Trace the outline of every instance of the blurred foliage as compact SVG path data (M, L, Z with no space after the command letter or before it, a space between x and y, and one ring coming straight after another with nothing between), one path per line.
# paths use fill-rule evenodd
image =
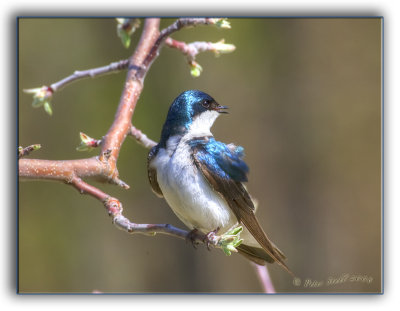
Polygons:
M230 114L219 119L212 130L218 140L243 145L250 170L248 189L259 202L258 217L268 235L288 257L287 264L303 282L307 279L326 282L321 287L312 288L294 285L290 276L276 265L268 266L278 292L379 292L381 283L381 19L309 19L255 18L251 19L230 19L232 30L203 27L185 29L173 36L177 40L216 42L223 38L237 47L235 52L215 58L212 52L201 54L196 58L203 68L200 78L192 78L185 58L177 51L164 47L147 76L143 91L133 117L133 124L157 141L169 106L180 92L189 89L200 89L212 95L219 103L230 107ZM251 265L239 255L227 257L219 250L196 249L181 240L161 235L154 237L131 235L114 228L101 203L61 183L36 181L19 183L19 288L21 292L166 292L260 292L261 288ZM42 148L29 156L46 159L73 159L97 154L97 149L86 154L75 151L81 131L100 139L111 125L125 80L125 72L77 82L56 93L52 100L53 116L49 116L41 109L32 109L32 98L21 90L48 85L78 70L102 66L130 56L138 41L142 28L135 31L129 50L122 45L116 33L116 21L112 19L51 19L19 19L19 145L41 144ZM128 191L112 185L93 182L97 187L122 200L126 217L137 223L168 223L184 227L163 200L154 196L147 182L146 163L147 150L128 138L122 148L118 166L121 179L132 186ZM328 277L339 277L344 273L373 277L372 283L347 281L337 285L326 285ZM162 28L174 20L164 19Z

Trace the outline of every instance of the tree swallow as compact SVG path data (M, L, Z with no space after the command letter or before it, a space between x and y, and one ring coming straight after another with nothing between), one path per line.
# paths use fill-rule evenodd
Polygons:
M192 230L198 230L205 234L218 231L222 234L241 224L245 227L241 235L242 243L237 248L238 252L257 264L262 265L269 263L277 262L286 270L291 273L284 262L285 256L269 239L261 227L255 216L255 206L243 183L247 181L248 166L243 160L244 153L242 147L231 144L227 145L214 139L210 129L219 115L226 112L227 107L219 105L212 97L205 93L197 90L188 90L179 95L172 103L162 130L160 142L151 149L148 158L148 176L153 191L160 197L164 197L174 212L185 225Z

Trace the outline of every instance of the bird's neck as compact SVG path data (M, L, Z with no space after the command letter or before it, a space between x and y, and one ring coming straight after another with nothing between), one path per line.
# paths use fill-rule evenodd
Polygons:
M201 137L205 137L212 136L210 129L213 124L218 116L218 113L213 111L214 112L205 112L193 119L193 121L184 125L179 125L172 122L167 121L164 125L159 145L163 148L167 147L167 143L172 137L174 142L180 141L184 136L185 140L190 140L194 138Z

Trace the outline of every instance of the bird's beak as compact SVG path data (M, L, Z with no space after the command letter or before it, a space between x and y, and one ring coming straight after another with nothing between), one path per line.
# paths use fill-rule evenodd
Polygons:
M219 113L229 114L228 113L227 111L223 111L224 109L228 109L228 107L226 106L217 105L219 106L216 108L216 111Z

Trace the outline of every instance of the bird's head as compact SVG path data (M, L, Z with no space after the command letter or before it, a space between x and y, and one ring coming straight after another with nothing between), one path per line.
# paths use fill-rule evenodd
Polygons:
M184 135L188 133L192 134L193 137L205 135L211 135L210 129L217 117L222 113L228 113L225 111L228 107L219 105L211 96L201 91L195 90L189 90L182 93L175 99L170 108L163 128L162 137L165 140L174 135Z

